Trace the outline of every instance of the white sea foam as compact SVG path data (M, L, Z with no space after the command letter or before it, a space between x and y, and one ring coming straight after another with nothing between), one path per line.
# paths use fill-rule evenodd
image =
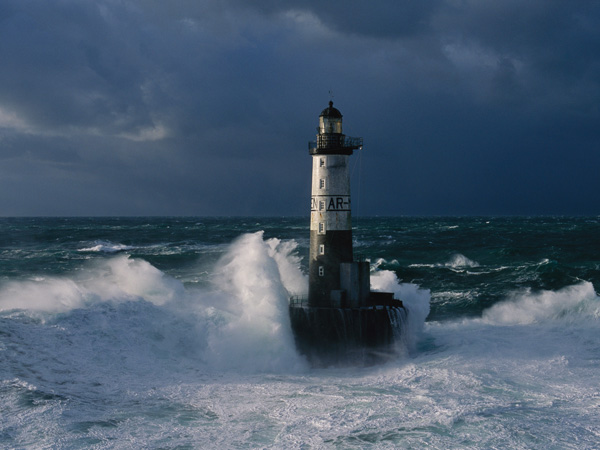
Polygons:
M398 261L399 260L394 259L390 261L387 260L383 258L378 258L373 262L371 264L371 270L372 272L376 270L383 265L388 265L392 266L397 267L400 265Z
M1 444L14 448L159 448L163 447L222 448L330 448L536 448L597 448L600 437L597 427L600 398L598 383L600 348L598 342L599 300L590 283L584 282L556 291L519 291L484 312L482 318L426 323L418 353L376 368L307 370L293 349L285 312L288 291L301 289L306 282L299 269L292 241L264 240L261 233L245 235L233 243L214 269L213 289L189 289L144 261L122 255L110 256L102 263L90 263L69 278L39 277L38 281L13 282L0 288L0 383ZM372 288L396 293L406 304L411 317L424 319L428 311L430 293L413 284L399 283L392 271L375 271L372 275ZM45 317L45 321L30 320L32 315Z
M122 244L109 242L110 241L96 241L94 246L79 249L78 251L83 252L94 252L111 253L115 253L119 252L133 249L134 247Z
M122 255L90 263L83 270L69 277L44 277L36 281L13 281L0 288L0 311L22 310L37 314L44 313L57 314L84 308L90 311L98 311L97 319L104 323L105 307L101 304L122 305L129 303L149 303L164 310L166 318L178 317L181 322L177 327L197 333L207 347L202 349L202 358L212 369L255 371L274 371L304 367L304 361L296 352L289 321L288 306L289 292L301 293L307 291L307 281L299 266L300 261L295 253L296 245L293 241L265 240L260 232L242 236L232 244L213 270L213 289L185 289L181 282L167 275L145 261ZM195 336L181 337L174 340L196 340ZM163 328L167 325L148 325ZM161 335L165 336L170 333L166 330Z
M408 312L407 321L407 330L403 333L410 350L413 350L418 340L421 336L422 329L430 310L430 301L431 295L429 290L421 289L418 285L410 283L400 283L395 273L387 270L380 270L371 274L371 288L376 291L387 292L393 292L396 298L401 299Z
M227 252L216 265L212 275L212 288L185 288L181 282L165 274L144 260L122 255L89 262L86 267L69 277L44 277L36 281L11 282L0 288L0 311L16 309L39 313L63 313L83 308L92 311L104 311L102 304L118 305L130 302L147 302L157 307L165 308L165 317L174 314L186 324L191 320L198 324L192 329L198 331L206 347L201 349L202 359L211 367L223 370L270 371L305 367L303 359L296 352L289 321L288 302L290 293L303 295L307 292L307 277L302 273L295 242L276 239L263 240L263 232L244 235L231 244ZM429 293L412 284L400 284L392 271L377 271L372 278L373 289L393 292L402 299L410 313L406 333L409 345L414 346L429 310Z
M583 317L600 318L600 302L592 283L588 282L581 283L563 288L557 291L545 291L533 292L529 289L513 293L506 301L496 304L484 312L483 317L490 324L527 324L560 320L564 321L579 320Z
M414 267L437 268L444 267L448 268L452 270L463 270L467 268L475 268L480 266L478 262L474 261L463 255L458 253L452 255L448 261L443 263L436 263L432 264L424 263L417 263L409 265L409 267Z
M144 300L160 305L182 295L183 287L181 283L166 275L145 261L124 256L119 256L97 263L90 263L88 269L70 278L62 277L45 277L32 281L17 281L9 282L0 289L0 310L20 309L51 312L64 312L100 301L120 302L134 300Z
M402 397L407 399L401 410L413 411L415 417L450 433L448 439L438 434L435 447L452 446L466 438L467 448L596 448L600 437L595 425L600 398L597 383L597 374L600 349L597 339L600 316L600 301L590 282L583 282L555 291L532 292L528 290L517 292L485 311L482 318L466 318L459 320L426 323L424 335L432 344L431 349L415 356L409 365L398 370L390 370L387 382L400 384L411 391ZM431 446L432 440L420 441L417 435L409 433L398 441L407 444L405 438L416 437L415 447ZM419 420L413 422L409 415L406 427L415 431L422 430Z
M70 279L52 278L41 278L33 281L10 282L4 285L0 291L0 311L20 309L39 311L66 311L83 306L86 294L76 282Z
M479 267L479 263L470 259L465 256L461 254L457 253L452 256L449 261L444 264L444 266L452 268L470 268Z

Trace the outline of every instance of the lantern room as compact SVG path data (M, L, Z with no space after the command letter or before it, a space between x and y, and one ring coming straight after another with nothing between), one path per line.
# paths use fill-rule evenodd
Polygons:
M322 111L319 117L319 134L331 134L329 133L342 134L342 116L341 112L337 109L333 107L333 102L329 101L329 106Z

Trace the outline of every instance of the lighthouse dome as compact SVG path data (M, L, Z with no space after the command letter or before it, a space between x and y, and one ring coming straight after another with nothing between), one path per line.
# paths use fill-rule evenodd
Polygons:
M337 108L333 107L333 103L334 102L330 101L329 106L322 111L320 115L320 117L337 118L341 119L342 118L342 114L341 113Z
M333 102L329 101L329 106L322 111L319 117L319 134L332 134L330 133L338 134L342 134L342 116L341 112L337 109L333 107Z

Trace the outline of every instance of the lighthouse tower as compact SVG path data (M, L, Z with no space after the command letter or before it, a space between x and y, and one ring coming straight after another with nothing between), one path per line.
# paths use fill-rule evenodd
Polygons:
M401 331L406 312L401 301L394 298L392 293L370 291L370 270L368 262L354 262L352 240L349 159L355 149L362 148L362 139L345 136L342 131L342 115L330 100L329 106L320 113L317 140L309 143L309 152L312 157L312 178L308 301L298 296L291 296L289 306L290 320L298 350L315 366L326 366L334 364L372 363L394 353L394 341Z
M368 264L354 265L353 260L351 217L351 204L349 166L349 158L354 150L362 147L362 138L353 138L345 136L342 131L342 115L330 100L329 106L320 113L317 140L309 143L309 152L312 157L312 179L309 272L309 307L332 307L357 306L362 296L364 301L369 294L368 279L364 280L365 267L368 275ZM358 291L359 285L363 287L363 296ZM365 285L359 281L367 281Z

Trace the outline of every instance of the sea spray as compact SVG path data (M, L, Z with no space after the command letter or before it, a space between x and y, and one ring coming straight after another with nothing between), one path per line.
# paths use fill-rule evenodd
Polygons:
M83 318L93 326L96 319L101 328L118 337L122 322L115 319L108 328L105 323L107 311L121 310L136 315L150 313L155 317L151 323L139 318L135 323L147 323L148 333L136 326L139 345L143 345L138 337L155 336L162 342L151 341L151 347L161 354L181 354L175 347L182 347L181 342L193 342L196 348L188 353L212 370L274 371L304 369L305 363L296 350L289 320L288 301L290 293L307 292L307 277L302 273L295 240L265 239L262 231L242 235L232 243L213 269L211 289L191 285L186 289L181 282L161 271L146 261L123 254L87 262L83 269L68 276L54 277L40 277L36 280L8 282L0 290L0 310L21 309L31 315L39 313L55 314L78 310L73 316ZM428 312L429 293L411 284L401 284L392 271L377 271L372 278L373 289L395 292L410 312L407 322L402 323L402 344L413 349ZM147 302L155 307L135 306L132 302ZM146 354L132 350L127 358L137 358L136 354ZM116 306L128 302L130 306ZM161 323L160 309L165 323Z
M20 309L33 311L64 312L98 302L117 302L137 300L144 300L160 306L184 295L184 288L180 282L168 276L144 260L134 259L127 256L118 256L95 262L91 262L82 270L69 276L55 276L39 277L34 280L9 282L0 288L0 310Z
M115 358L110 348L120 349L120 359L124 368L147 367L158 368L151 360L190 355L203 370L277 371L303 367L302 359L296 353L290 328L287 306L288 294L282 278L294 289L302 285L303 277L293 254L295 244L276 240L263 241L262 232L242 236L230 245L227 252L214 268L213 289L184 287L182 283L143 260L123 255L87 262L84 268L70 275L39 277L34 280L8 282L0 287L0 312L15 310L67 329L73 343L94 341L94 348L100 351L101 358L71 348L73 354L88 367L94 367L90 357L107 362ZM81 333L87 337L83 339L76 337Z
M405 343L410 351L414 350L417 342L421 335L425 321L430 310L430 300L431 296L429 291L411 283L400 283L395 273L388 270L379 270L371 273L371 286L374 291L393 292L396 298L400 299L407 310L407 317L405 322L406 330L404 330L402 335Z
M446 267L455 269L468 268L474 268L479 267L479 263L470 259L465 256L458 253L451 256L450 260L443 265Z
M268 246L269 256L273 258L277 264L282 283L289 295L290 293L301 296L306 296L308 293L308 277L301 272L301 258L297 254L298 243L294 240L283 241L276 238L270 238L265 242Z
M287 260L291 247L284 245L280 250L278 241L264 242L262 232L243 235L237 239L219 262L217 272L214 278L215 288L219 291L230 314L226 325L220 329L215 329L209 340L211 362L224 369L236 368L251 371L275 371L303 367L303 362L296 352L289 319L288 308L289 293L282 280L282 271L287 282L300 283L301 277L294 273L294 265Z
M483 319L490 324L518 324L523 325L535 323L559 321L566 322L574 321L578 322L583 319L589 319L596 320L600 318L600 299L596 293L593 284L589 282L582 282L577 284L565 287L557 291L542 290L537 292L528 289L511 293L505 301L496 304L483 312Z
M73 280L66 278L49 278L41 277L36 280L26 281L12 281L4 284L0 290L0 311L7 311L19 309L34 311L56 311L54 312L66 311L82 306L86 297L85 291Z
M534 385L541 390L543 382L551 371L555 371L555 380L561 372L561 383L567 383L570 371L576 367L584 368L590 365L590 359L599 349L597 339L600 320L600 299L590 282L582 282L555 291L523 289L508 293L502 300L483 311L480 317L465 317L449 321L431 321L426 324L425 332L433 341L435 349L451 349L470 366L466 368L477 373L492 373L500 379L510 378L504 372L512 374L511 378L517 379L521 374L525 374L526 380L520 380L519 384L532 381L532 371L538 372L539 381L535 381ZM585 389L598 384L584 380Z

